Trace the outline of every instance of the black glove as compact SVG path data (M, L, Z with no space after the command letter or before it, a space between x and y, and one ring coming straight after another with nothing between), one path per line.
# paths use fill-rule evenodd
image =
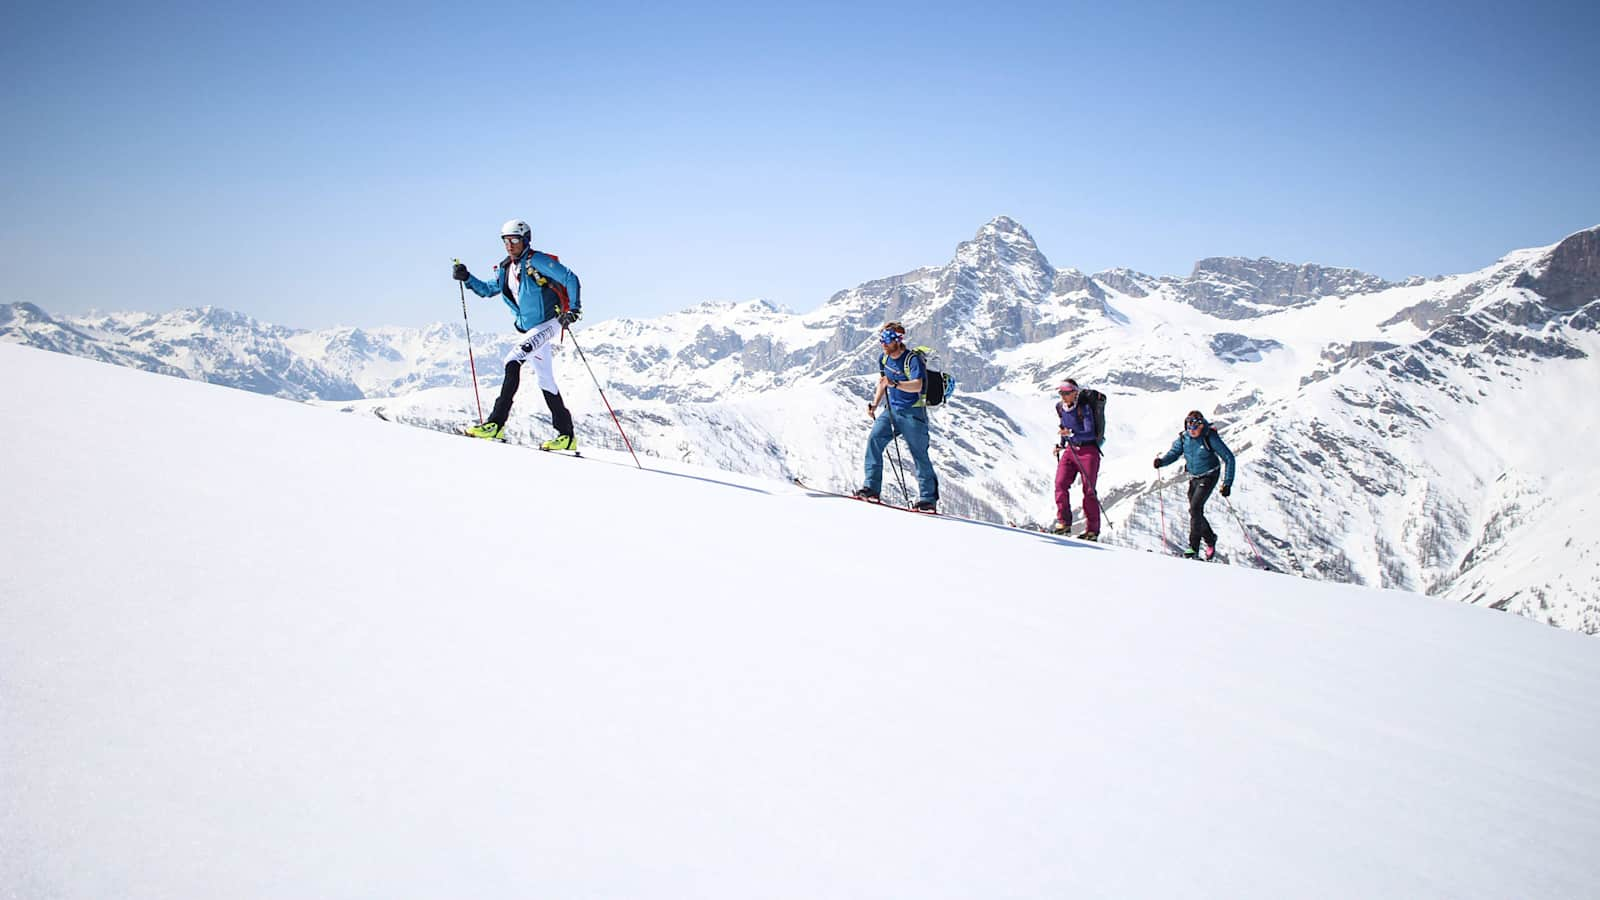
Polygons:
M1157 469L1161 468L1162 464L1161 459L1158 457L1153 459L1153 467Z
M1231 485L1225 484L1220 488L1219 492L1223 498L1230 497L1231 489Z
M471 277L466 266L460 262L456 262L453 267L453 279L464 282Z
M558 314L557 319L560 324L564 327L569 326L581 318L581 310L573 309Z

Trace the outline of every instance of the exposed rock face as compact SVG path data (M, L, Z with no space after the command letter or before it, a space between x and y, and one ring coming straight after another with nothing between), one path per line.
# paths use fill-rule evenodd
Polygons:
M1126 268L1117 268L1097 273L1093 276L1095 281L1130 297L1139 298L1149 296L1154 280L1147 276Z
M1540 294L1551 309L1566 311L1577 310L1600 297L1600 226L1572 235L1557 245L1539 273L1524 272L1514 283L1516 287L1530 289Z
M1282 343L1269 339L1251 338L1245 335L1226 332L1220 332L1212 336L1209 347L1214 355L1228 363L1247 362L1259 362L1268 352L1282 348Z
M1260 315L1277 308L1307 304L1324 297L1378 291L1390 285L1380 278L1348 268L1329 268L1312 264L1297 265L1261 258L1216 257L1199 260L1188 279L1181 283L1180 292L1197 308L1221 318L1236 319Z

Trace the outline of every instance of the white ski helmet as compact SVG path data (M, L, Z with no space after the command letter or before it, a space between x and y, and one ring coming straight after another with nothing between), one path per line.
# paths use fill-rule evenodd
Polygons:
M520 237L525 247L531 243L531 229L525 221L517 219L507 221L501 228L501 238L515 236Z

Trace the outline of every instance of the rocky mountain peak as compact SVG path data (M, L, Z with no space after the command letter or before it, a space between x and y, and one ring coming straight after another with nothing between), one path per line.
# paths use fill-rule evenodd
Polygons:
M208 304L203 306L176 309L154 317L148 324L155 326L175 327L180 328L195 327L223 332L269 332L275 335L290 331L278 326L268 326L245 314Z
M972 240L959 244L954 261L957 266L977 268L990 268L996 266L1014 267L1019 265L1041 273L1046 273L1045 278L1053 277L1053 271L1029 232L1021 225L1009 217L999 216L982 226Z
M1000 215L991 220L980 228L978 233L979 237L990 232L1006 235L1013 235L1032 243L1032 237L1021 224L1008 216Z
M41 323L50 321L50 317L40 308L32 303L21 302L0 305L0 326L11 324L25 325Z

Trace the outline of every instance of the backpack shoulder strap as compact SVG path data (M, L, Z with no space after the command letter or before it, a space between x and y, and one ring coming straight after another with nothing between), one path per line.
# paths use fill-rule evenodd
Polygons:
M920 346L908 349L902 363L905 373L909 379L910 371L909 361L913 357L921 360L924 370L922 374L920 388L918 394L917 406L925 406L928 386L928 369L926 359L926 352L928 348Z

